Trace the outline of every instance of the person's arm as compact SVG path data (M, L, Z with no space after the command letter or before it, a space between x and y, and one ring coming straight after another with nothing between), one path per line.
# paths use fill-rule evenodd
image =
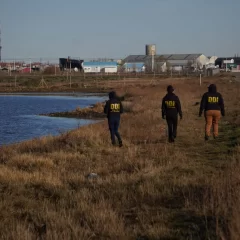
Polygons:
M124 113L123 112L123 106L121 101L120 103L120 114Z
M201 117L202 113L205 108L206 104L206 94L204 94L201 100L201 102L199 112L199 117Z
M104 113L107 114L108 114L109 110L109 101L107 101L104 107Z
M162 107L161 105L162 113L162 117L164 120L166 113L166 109L165 102L165 98L163 98L162 101Z
M223 98L221 94L219 94L219 103L221 111L221 115L224 116L225 116L225 109L224 102Z
M181 103L178 97L177 98L176 103L176 107L179 115L182 120L182 114Z

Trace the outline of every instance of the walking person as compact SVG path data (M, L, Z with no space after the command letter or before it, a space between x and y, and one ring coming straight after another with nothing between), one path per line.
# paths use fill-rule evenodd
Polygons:
M206 123L205 128L205 140L209 140L212 124L213 126L213 135L214 139L218 137L218 124L221 117L222 116L220 115L225 116L225 112L224 101L222 96L218 91L217 93L217 88L215 84L211 84L208 88L208 92L204 93L203 97L202 98L200 107L199 112L199 117L201 117L204 110L205 119Z
M120 123L120 116L123 112L123 107L121 101L117 99L116 95L117 94L113 91L109 93L109 99L106 103L104 108L104 112L107 116L108 120L109 129L111 137L111 141L113 145L116 145L116 141L115 136L117 137L118 141L119 147L122 147L123 146L121 137L118 131L118 130Z
M180 118L181 119L182 119L182 115L181 104L179 98L174 93L173 94L174 90L173 86L169 85L167 88L167 92L166 96L162 99L162 118L165 119L165 117L167 122L168 128L168 140L171 144L172 143L174 142L176 137L177 137L177 133L178 117L179 114Z

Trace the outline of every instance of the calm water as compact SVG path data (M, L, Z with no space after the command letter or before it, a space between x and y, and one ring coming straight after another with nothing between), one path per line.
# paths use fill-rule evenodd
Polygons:
M43 113L69 111L74 110L77 106L85 107L100 101L103 101L107 98L103 97L89 96L78 94L74 96L44 95L0 95L0 145L9 144L31 139L37 137L48 135L57 135L65 131L94 122L94 120L84 120L80 119L64 118L40 116L37 115Z

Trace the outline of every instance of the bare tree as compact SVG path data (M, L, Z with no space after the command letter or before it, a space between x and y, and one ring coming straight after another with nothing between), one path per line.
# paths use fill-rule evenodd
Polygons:
M145 61L145 70L147 73L152 72L152 61L149 59Z
M164 62L156 62L154 70L156 73L162 73L163 72L163 68Z
M154 71L158 73L161 73L162 71L162 66L165 61L160 55L159 57L155 57Z
M193 65L193 61L189 60L187 63L187 67L190 69L191 69Z
M202 62L201 64L198 60L196 63L197 70L203 69L201 68L203 67Z
M172 70L172 66L171 65L167 60L166 62L166 66L167 72L170 72Z

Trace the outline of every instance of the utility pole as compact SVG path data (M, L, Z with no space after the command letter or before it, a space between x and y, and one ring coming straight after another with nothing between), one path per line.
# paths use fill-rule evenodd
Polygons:
M152 49L152 73L154 70L154 51Z
M72 72L71 74L71 58L70 61L70 89L71 87L71 83L72 85L71 80L72 82L71 76Z
M2 59L1 58L1 52L2 48L1 41L1 24L0 27L0 63Z

